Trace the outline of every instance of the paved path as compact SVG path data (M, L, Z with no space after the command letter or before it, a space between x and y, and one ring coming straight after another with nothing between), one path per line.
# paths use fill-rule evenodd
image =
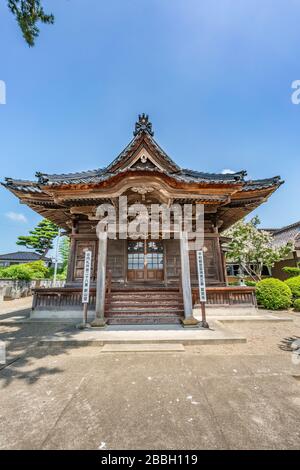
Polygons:
M166 449L249 449L300 448L300 364L296 364L290 348L291 341L300 335L300 316L292 315L294 322L271 323L242 322L230 324L230 329L239 335L247 335L247 344L185 346L185 352L149 353L102 353L102 347L90 347L66 348L61 344L51 347L37 346L40 336L53 334L70 326L45 323L0 325L0 338L6 341L9 354L16 360L0 371L0 449L137 449L141 448Z
M0 301L0 321L9 320L24 320L29 318L31 308L32 304L32 296L10 301Z

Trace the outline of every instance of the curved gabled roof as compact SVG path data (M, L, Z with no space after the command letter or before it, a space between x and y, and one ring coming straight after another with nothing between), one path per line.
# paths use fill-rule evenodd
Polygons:
M133 139L117 157L106 167L80 172L57 174L36 173L37 181L32 181L7 178L1 184L13 193L23 202L45 217L63 226L70 215L68 207L63 203L65 190L70 190L73 194L70 200L75 201L79 190L82 199L87 198L94 188L105 192L110 186L110 179L112 187L128 177L136 176L162 178L175 190L179 189L198 196L202 194L221 194L226 195L226 201L220 210L220 216L228 221L223 226L228 226L238 220L266 200L283 182L279 176L264 179L252 180L245 180L247 174L244 170L234 173L211 173L189 169L179 167L166 153L153 138L152 126L147 116L142 114L136 124ZM61 197L56 197L59 191ZM94 196L99 197L95 192Z
M5 178L4 186L21 191L30 193L41 192L43 187L55 185L59 186L85 184L96 184L108 180L112 177L124 172L133 172L140 171L142 168L131 168L121 169L111 173L105 168L100 169L64 174L53 174L37 173L38 180L34 181L22 180L10 178ZM254 180L245 180L244 177L246 173L245 171L227 174L219 173L209 173L186 169L181 169L177 172L162 172L166 175L178 181L190 183L231 184L242 184L242 191L251 191L268 188L281 185L284 182L277 176L270 178ZM148 172L155 172L160 171L156 168L144 168Z
M272 178L246 181L245 178L247 172L243 170L235 173L209 173L190 169L180 168L165 152L154 139L152 126L147 115L141 114L135 125L134 137L121 153L106 167L80 172L57 174L36 173L37 182L29 181L15 180L7 177L5 185L20 191L24 191L29 193L38 192L45 186L50 186L54 185L58 186L84 184L96 184L107 180L125 171L145 170L150 171L163 171L164 174L179 182L190 183L227 184L243 184L243 191L251 191L269 187L276 186L282 183L279 176ZM157 159L157 166L151 162L152 166L148 165L133 167L134 158L138 151L141 151L143 148L148 149Z

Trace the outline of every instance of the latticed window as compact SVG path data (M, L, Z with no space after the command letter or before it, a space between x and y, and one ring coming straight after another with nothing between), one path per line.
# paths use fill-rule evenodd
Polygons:
M158 241L136 241L138 242L128 241L128 270L141 270L145 267L150 270L163 270L164 253L163 244Z
M144 253L129 253L128 256L128 269L133 269L135 270L144 268L144 263L145 257Z
M163 254L159 253L148 253L147 256L147 268L150 269L155 269L159 270L163 269Z

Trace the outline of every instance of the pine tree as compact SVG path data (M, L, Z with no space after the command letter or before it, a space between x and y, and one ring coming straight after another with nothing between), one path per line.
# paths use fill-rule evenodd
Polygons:
M37 25L40 22L46 24L54 24L54 16L51 14L46 14L41 4L41 0L8 0L8 7L15 17L22 32L24 38L27 43L30 47L34 46L35 40L38 36L40 31Z
M53 248L53 241L58 234L58 226L47 219L42 219L34 229L29 232L29 235L25 236L19 236L16 244L19 245L34 249L38 253L44 258L49 250Z

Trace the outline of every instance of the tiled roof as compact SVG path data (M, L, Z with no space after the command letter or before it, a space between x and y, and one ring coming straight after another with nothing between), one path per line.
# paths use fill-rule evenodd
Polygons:
M16 252L10 253L0 255L0 260L15 261L36 261L41 259L46 260L50 260L50 258L43 257L39 254L34 252L27 252L20 251Z
M2 185L18 191L30 193L40 193L42 192L37 183L37 182L32 181L15 179L7 177L6 179L5 177L5 183L1 183Z
M8 177L3 185L13 190L25 193L40 193L44 196L45 186L79 184L96 184L107 180L121 173L139 171L143 170L149 172L162 172L167 176L179 182L190 183L231 184L242 184L242 191L252 191L262 189L266 189L279 186L282 182L279 176L273 178L245 181L246 171L242 171L234 173L209 173L188 169L182 169L171 159L153 138L152 125L147 115L141 114L135 126L134 137L121 153L105 168L100 168L92 170L81 172L62 174L56 174L36 173L37 182L17 180ZM127 165L132 155L139 150L141 146L145 146L152 150L158 160L165 163L162 167L164 171L155 166L151 168L148 165L143 168L137 167L131 167Z
M295 243L294 244L296 249L300 249L300 221L295 223L281 228L276 230L272 233L273 237L273 245L277 247L284 245L289 242Z
M102 182L121 173L130 172L136 172L141 170L138 168L129 168L125 170L118 170L114 172L108 172L104 169L94 170L83 172L64 174L37 174L38 178L37 182L31 181L31 182L7 178L3 185L15 190L28 193L43 193L43 186L78 184L94 184ZM230 184L240 184L244 182L243 191L250 191L268 188L276 185L278 186L283 183L278 176L271 178L260 180L254 180L248 181L244 179L245 172L243 171L232 174L212 173L199 172L194 170L183 169L174 173L165 171L164 174L180 182L193 183ZM156 168L147 168L147 172L154 172L161 171Z
M210 173L187 169L181 169L180 174L185 178L191 178L192 180L203 181L208 181L225 183L230 182L230 183L235 182L240 182L244 180L244 176L246 176L246 171L242 171L234 173L225 173L227 174L219 173Z
M276 176L274 177L265 179L253 180L246 181L246 185L243 188L244 191L250 191L258 189L266 188L274 186L274 184L278 184L279 185L283 184L283 182L280 177L281 176Z
M58 184L56 185L65 184L69 184L92 183L96 183L102 181L112 175L104 169L98 169L81 172L70 173L64 174L54 174L36 173L37 178L38 176L38 181L41 185L46 184Z
M174 171L179 171L180 167L174 162L160 146L153 137L153 134L149 134L147 131L143 133L139 133L135 134L135 136L120 154L110 163L106 169L106 171L109 171L115 167L119 163L123 160L125 160L128 155L133 148L143 139L141 139L143 136L144 141L152 146L162 158L170 164Z

